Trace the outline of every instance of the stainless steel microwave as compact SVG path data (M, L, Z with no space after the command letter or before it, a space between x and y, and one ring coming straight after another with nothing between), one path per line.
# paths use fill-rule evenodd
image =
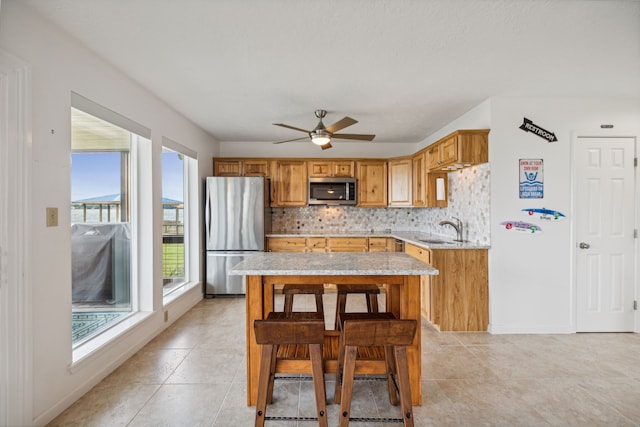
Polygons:
M356 179L352 178L309 178L309 205L355 205L357 201L356 198L356 189L357 191Z

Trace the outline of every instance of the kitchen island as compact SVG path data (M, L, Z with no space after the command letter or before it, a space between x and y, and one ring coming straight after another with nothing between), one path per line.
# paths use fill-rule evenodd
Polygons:
M386 284L386 310L403 319L415 319L419 324L412 344L407 350L412 401L414 405L421 405L422 399L421 386L420 275L437 275L439 271L429 265L404 253L382 252L370 253L290 253L264 252L249 256L232 268L231 274L246 275L246 335L247 379L247 403L252 406L256 404L260 357L260 352L255 340L253 325L255 320L265 318L274 308L274 284ZM337 363L338 331L327 330L325 335L324 358L326 373L336 373ZM310 362L305 358L299 358L294 356L279 362L276 369L279 373L311 371ZM359 359L355 373L366 374L382 374L386 372L383 359L373 356L369 359Z

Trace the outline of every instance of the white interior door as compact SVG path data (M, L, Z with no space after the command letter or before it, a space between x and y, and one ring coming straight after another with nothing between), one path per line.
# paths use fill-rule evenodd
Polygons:
M575 206L576 234L576 258L577 332L613 332L634 331L634 196L635 192L634 175L635 138L585 138L576 139L574 155L576 170L576 201Z

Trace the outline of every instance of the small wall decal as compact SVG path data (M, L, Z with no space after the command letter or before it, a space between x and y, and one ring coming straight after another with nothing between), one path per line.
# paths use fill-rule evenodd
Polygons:
M543 198L544 190L543 161L542 159L520 159L519 162L519 195L520 199L534 199Z
M561 220L567 218L564 214L558 211L550 209L542 208L527 208L522 210L527 216L538 219L542 220L555 221Z
M519 128L527 132L531 132L540 137L544 139L549 143L553 142L558 141L554 133L546 130L539 126L535 124L530 120L526 118L523 118L523 124Z
M499 224L502 225L506 231L511 231L524 232L530 234L542 234L542 229L538 226L534 224L528 222L520 221L505 221Z

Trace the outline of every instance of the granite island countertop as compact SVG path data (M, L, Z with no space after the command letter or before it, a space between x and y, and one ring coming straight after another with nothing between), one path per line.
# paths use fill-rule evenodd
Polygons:
M467 241L463 242L455 242L449 237L429 233L414 231L354 231L356 232L334 233L336 232L324 233L273 233L267 234L267 237L364 237L378 237L393 238L422 247L429 249L490 249L489 245L480 243ZM440 241L445 243L425 242L425 240Z
M384 252L264 252L260 252L244 257L243 261L231 268L230 274L239 275L341 275L435 275L439 274L437 269L405 253Z

